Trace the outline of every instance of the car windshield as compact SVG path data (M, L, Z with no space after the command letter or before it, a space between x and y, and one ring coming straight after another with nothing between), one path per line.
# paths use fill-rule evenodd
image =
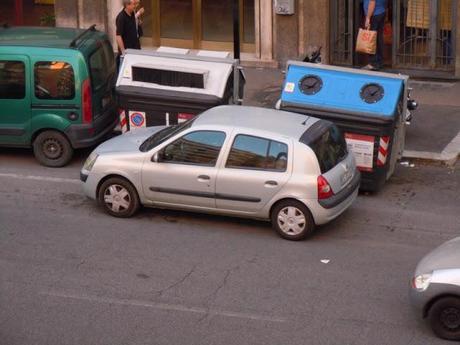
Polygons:
M139 150L142 152L146 152L150 150L175 135L191 127L196 117L178 125L170 126L166 127L159 131L155 133L147 139L140 145Z

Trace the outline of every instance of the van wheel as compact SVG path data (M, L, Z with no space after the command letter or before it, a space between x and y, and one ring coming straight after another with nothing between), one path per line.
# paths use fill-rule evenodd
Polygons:
M37 136L33 143L33 149L35 157L42 165L50 167L61 167L67 164L72 159L73 153L73 149L67 138L62 134L56 131L44 131Z
M129 182L121 178L114 177L109 179L103 183L99 190L98 200L106 212L115 217L126 218L130 217L139 209L140 205L138 194L134 186Z
M284 239L296 241L305 239L314 232L315 224L312 215L306 206L300 202L293 200L285 200L276 205L272 212L271 216L272 226L278 233Z
M429 315L429 321L432 329L438 337L449 340L460 340L460 299L453 297L446 297L439 300L430 308Z

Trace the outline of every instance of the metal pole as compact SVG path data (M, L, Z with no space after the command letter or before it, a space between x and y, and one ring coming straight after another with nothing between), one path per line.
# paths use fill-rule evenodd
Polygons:
M15 0L15 25L23 25L23 0Z
M240 30L239 26L240 22L239 9L239 0L234 0L233 3L233 26L234 46L234 58L236 59L240 59Z

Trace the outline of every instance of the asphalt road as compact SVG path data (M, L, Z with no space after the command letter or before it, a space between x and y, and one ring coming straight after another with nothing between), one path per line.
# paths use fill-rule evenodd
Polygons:
M418 260L436 245L460 234L460 167L400 166L383 191L374 195L360 195L353 207L337 220L320 228L308 242L290 242L279 238L266 223L205 215L146 209L127 221L106 216L93 202L82 195L78 177L85 151L66 168L50 169L38 166L29 151L0 149L0 345L39 345L214 344L357 344L394 345L445 344L433 336L426 324L414 315L408 302L408 282Z

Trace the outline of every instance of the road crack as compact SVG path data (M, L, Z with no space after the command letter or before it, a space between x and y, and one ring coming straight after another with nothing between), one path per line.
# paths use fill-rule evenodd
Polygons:
M172 284L156 292L160 297L166 292L182 284L195 272L197 265L194 265L191 270L187 273L180 279Z

